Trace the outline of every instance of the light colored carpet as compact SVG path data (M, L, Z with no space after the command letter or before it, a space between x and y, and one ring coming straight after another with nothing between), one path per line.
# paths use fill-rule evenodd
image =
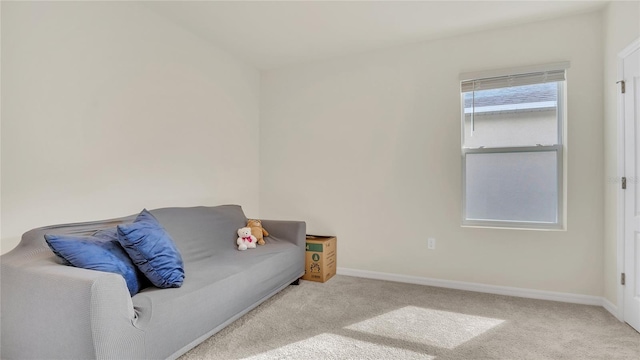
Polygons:
M601 307L511 297L343 276L337 276L323 284L304 281L298 286L290 286L275 296L181 357L180 360L203 359L495 359L640 359L640 335L626 324L620 322Z

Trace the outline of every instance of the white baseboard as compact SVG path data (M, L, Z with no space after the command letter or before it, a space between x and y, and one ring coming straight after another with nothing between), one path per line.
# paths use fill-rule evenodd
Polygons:
M618 307L612 303L607 299L603 297L602 300L602 306L608 311L615 317L619 320L623 321L618 311Z
M527 298L546 300L580 304L602 306L617 317L617 311L614 305L602 297L586 295L519 288L447 280L420 277L353 269L337 267L337 274L342 275L406 283L470 291Z

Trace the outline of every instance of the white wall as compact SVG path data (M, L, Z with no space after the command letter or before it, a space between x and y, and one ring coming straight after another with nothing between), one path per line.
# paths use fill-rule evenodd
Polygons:
M572 17L395 48L266 72L262 75L260 164L261 170L260 213L263 218L299 218L306 219L309 233L338 235L338 267L443 279L601 296L603 289L603 108L603 66L601 13L593 13ZM461 228L461 186L459 73L554 62L571 61L568 77L568 231L549 231ZM437 237L437 250L427 250L426 236Z
M22 234L32 228L51 224L110 218L137 213L143 208L233 203L242 205L248 215L258 213L259 129L259 71L245 65L208 43L137 5L124 3L60 3L2 3L2 45L1 222L2 253L11 250Z
M604 297L616 306L618 300L617 291L620 276L617 269L617 223L618 211L617 194L620 184L618 180L617 165L617 152L618 148L617 129L617 98L619 93L618 74L618 53L632 42L640 37L640 1L630 2L615 1L610 3L604 12L604 81L604 114L605 118L604 137L605 169L604 173L605 179L604 189L605 195L605 222L604 245Z
M41 225L115 217L154 207L239 203L250 216L307 219L309 232L338 234L341 267L473 282L595 295L616 301L615 226L615 185L607 180L615 176L615 54L640 35L638 2L613 2L604 13L604 39L599 13L395 48L263 73L261 86L258 72L190 33L131 3L2 3L1 162L0 252L11 250L23 232ZM458 73L463 72L550 62L570 59L569 92L568 232L550 232L460 228L460 147ZM436 251L426 251L425 236L438 238ZM602 137L602 88L605 93L605 146ZM258 131L259 101L263 113ZM605 78L602 83L603 49ZM606 192L606 206L600 188Z

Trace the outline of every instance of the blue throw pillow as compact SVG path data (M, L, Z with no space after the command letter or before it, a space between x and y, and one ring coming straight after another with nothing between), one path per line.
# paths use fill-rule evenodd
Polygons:
M183 261L179 252L170 236L151 213L144 209L138 216L132 224L117 225L118 238L120 243L138 268L155 286L162 288L181 287L184 277Z
M124 278L131 296L135 295L141 288L140 275L136 267L119 243L115 234L115 228L110 231L113 236L109 236L109 231L91 236L54 235L47 234L44 236L47 243L54 253L61 258L67 263L75 267L114 273L119 274Z

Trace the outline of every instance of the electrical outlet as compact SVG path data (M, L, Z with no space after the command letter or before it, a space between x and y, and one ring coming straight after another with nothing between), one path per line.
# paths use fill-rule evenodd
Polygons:
M427 242L428 249L432 250L436 248L436 239L434 238L429 238L428 237Z

